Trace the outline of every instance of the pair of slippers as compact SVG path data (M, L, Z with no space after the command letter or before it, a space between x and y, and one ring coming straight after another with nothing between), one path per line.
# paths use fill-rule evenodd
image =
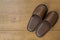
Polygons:
M35 31L37 36L40 37L42 36L51 29L51 28L57 21L58 17L58 13L56 11L52 11L48 13L47 14L48 9L46 5L45 4L41 4L37 6L34 11L29 21L27 28L28 32L29 30L30 32Z

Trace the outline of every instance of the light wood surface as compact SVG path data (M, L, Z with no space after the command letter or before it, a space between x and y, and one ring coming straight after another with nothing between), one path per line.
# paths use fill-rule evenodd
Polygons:
M0 0L0 40L60 40L60 0ZM58 12L59 16L59 18L57 22L53 28L47 33L42 37L40 38L36 36L34 32L28 32L27 29L27 25L30 18L32 14L32 13L36 7L38 5L43 3L46 4L48 6L49 10L49 11L53 11L54 10Z

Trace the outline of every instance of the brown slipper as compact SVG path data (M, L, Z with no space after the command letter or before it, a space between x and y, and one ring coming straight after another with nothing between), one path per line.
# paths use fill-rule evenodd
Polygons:
M56 22L58 18L58 14L54 11L50 12L49 13L40 25L39 25L37 30L36 31L36 35L39 37L43 36L46 32L48 32L51 28Z
M31 32L34 31L38 24L41 23L44 15L47 11L48 9L46 5L42 4L40 5L38 5L34 11L32 16L29 21L27 28L27 30Z

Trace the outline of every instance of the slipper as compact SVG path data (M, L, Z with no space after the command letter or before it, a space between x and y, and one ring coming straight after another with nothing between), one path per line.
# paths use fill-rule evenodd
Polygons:
M45 14L48 10L47 6L45 4L41 4L37 6L32 15L27 26L27 30L31 32L34 31L37 26L37 25L41 23L43 18Z
M57 12L53 11L49 12L48 14L40 25L39 24L37 31L36 29L36 34L39 38L40 37L42 36L52 28L50 27L54 27L52 26L57 22L58 16Z

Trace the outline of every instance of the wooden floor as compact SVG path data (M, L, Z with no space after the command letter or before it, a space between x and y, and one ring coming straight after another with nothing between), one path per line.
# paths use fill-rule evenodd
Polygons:
M0 40L60 40L60 1L58 0L0 0ZM46 34L42 37L40 38L36 36L34 32L28 32L27 29L27 25L30 18L34 9L35 9L37 5L42 4L42 3L46 4L48 6L49 10L49 11L53 11L53 10L57 11L59 15L59 19L58 20L54 27Z

